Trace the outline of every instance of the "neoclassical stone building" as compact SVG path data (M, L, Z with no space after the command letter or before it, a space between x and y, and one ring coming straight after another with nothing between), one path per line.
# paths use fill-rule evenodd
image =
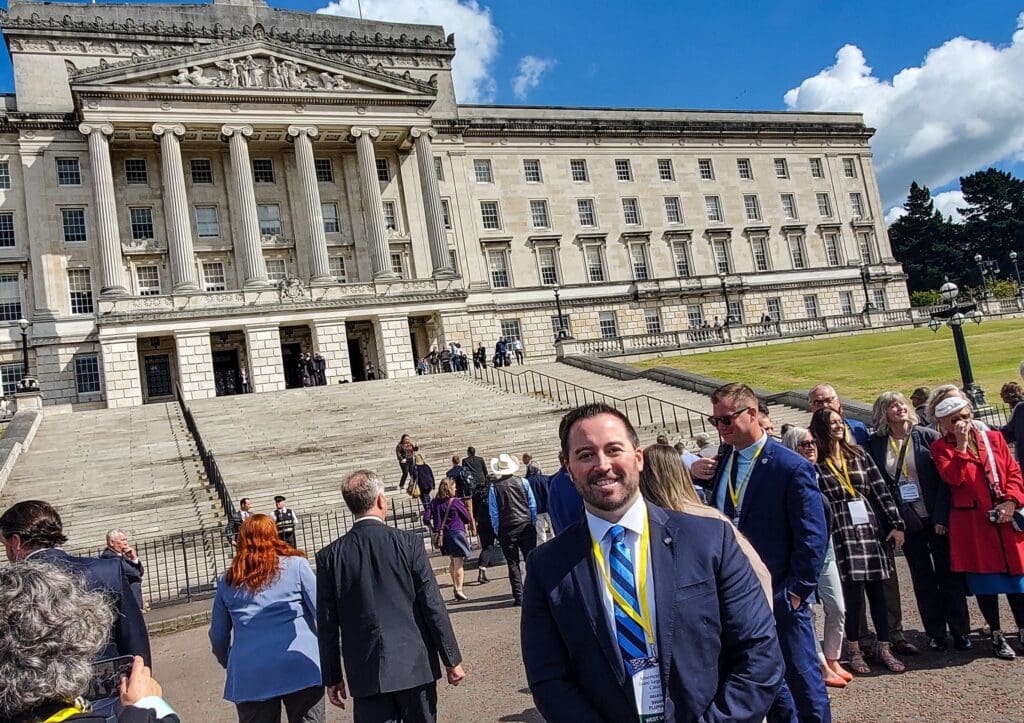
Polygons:
M131 405L173 398L177 386L187 399L296 385L298 354L319 353L326 359L328 382L362 379L369 363L391 378L414 374L414 360L435 344L492 345L499 335L520 336L529 356L552 357L558 324L578 339L675 331L730 317L732 324L857 314L865 307L908 307L904 276L888 245L869 147L872 132L856 114L459 106L450 77L456 43L439 27L389 24L274 9L257 0L217 0L208 5L12 3L1 20L17 86L0 111L0 310L0 380L6 393L22 375L19 317L29 319L30 373L38 377L47 404Z

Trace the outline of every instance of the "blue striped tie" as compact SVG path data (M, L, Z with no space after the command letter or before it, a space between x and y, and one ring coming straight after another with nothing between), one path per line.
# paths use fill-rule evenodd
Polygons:
M625 541L626 529L619 525L610 527L609 534L611 538L610 553L610 576L612 584L621 600L640 618L641 613L636 590L634 567ZM631 660L646 658L648 654L643 629L625 610L620 602L613 595L613 605L616 634L627 675L632 676Z

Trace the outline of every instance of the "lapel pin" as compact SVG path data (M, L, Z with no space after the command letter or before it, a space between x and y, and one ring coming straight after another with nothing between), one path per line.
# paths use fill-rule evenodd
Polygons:
M670 545L672 541L672 538L666 536L663 541L665 545Z

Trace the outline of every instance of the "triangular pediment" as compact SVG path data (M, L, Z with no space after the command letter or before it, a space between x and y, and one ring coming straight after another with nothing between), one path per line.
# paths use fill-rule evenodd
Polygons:
M144 89L177 92L223 94L280 94L307 93L357 96L404 95L411 99L433 97L436 93L436 81L417 78L407 71L401 74L385 70L382 66L370 67L348 63L335 56L312 53L307 50L266 40L249 40L157 57L139 56L115 65L105 63L82 70L68 66L74 88L137 91Z

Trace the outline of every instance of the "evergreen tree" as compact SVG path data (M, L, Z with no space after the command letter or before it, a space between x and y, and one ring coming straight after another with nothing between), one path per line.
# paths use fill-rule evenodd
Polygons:
M958 283L969 282L970 266L965 266L965 256L958 229L934 207L929 188L914 182L910 186L908 198L903 207L908 212L889 226L888 231L895 258L901 261L908 276L908 286L911 291L938 289L946 276Z
M963 237L966 254L972 266L974 254L981 254L984 258L998 260L1004 272L1010 269L1008 254L1012 249L1024 254L1024 181L1014 177L1009 173L992 168L960 178L960 182L967 206L958 210L964 216ZM975 272L975 284L979 276Z

